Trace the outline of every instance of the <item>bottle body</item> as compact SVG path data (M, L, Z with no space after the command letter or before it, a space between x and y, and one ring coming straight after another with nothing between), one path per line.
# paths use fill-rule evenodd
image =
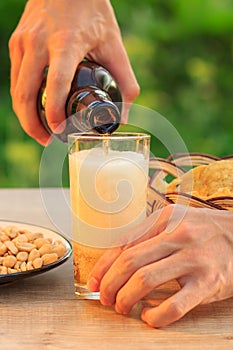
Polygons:
M53 134L63 142L67 142L68 134L76 132L86 132L90 131L102 134L110 134L119 127L120 119L120 114L121 96L116 83L107 70L93 62L84 61L79 64L72 82L70 91L68 95L65 108L66 116L66 126L64 131L60 134ZM45 128L52 134L52 132L48 125L45 114L46 96L46 79L47 75L46 72L38 96L37 107L38 113Z

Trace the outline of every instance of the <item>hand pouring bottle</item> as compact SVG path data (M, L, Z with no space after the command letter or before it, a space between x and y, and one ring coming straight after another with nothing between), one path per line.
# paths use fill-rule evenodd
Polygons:
M39 115L44 126L49 133L54 135L62 141L67 142L68 134L77 132L81 132L85 133L90 131L102 134L110 134L118 128L120 122L121 102L121 96L117 84L106 69L93 62L88 61L84 61L79 64L72 82L70 91L67 98L65 109L66 115L65 128L63 132L59 133L52 133L46 119L45 109L46 101L46 83L47 71L45 71L44 77L38 96L37 107Z

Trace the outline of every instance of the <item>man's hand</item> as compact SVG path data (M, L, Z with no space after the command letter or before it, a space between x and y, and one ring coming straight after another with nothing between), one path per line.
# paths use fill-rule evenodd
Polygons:
M233 296L233 212L208 209L190 208L177 205L172 205L155 212L136 228L129 238L131 242L109 251L102 256L94 268L89 279L88 286L91 291L100 291L102 305L115 305L115 309L118 313L127 314L136 303L157 287L166 282L176 279L180 285L180 290L156 307L145 308L142 312L141 318L152 327L163 327L179 319L196 306L200 304L205 304Z
M68 0L29 0L26 5L25 10L9 42L11 65L11 92L14 110L19 119L22 126L27 133L43 145L47 143L49 137L48 133L43 127L37 114L37 96L42 80L44 68L48 65L46 112L48 124L53 131L65 120L65 104L76 69L84 57L94 61L105 67L117 81L123 97L123 102L131 103L140 91L132 70L127 54L123 45L119 28L109 0ZM122 118L124 123L126 114Z

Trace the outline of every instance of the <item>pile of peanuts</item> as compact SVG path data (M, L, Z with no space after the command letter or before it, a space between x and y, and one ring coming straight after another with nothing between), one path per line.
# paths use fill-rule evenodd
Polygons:
M54 241L53 239L45 237L43 233L38 232L34 233L24 229L20 229L14 226L7 226L5 227L0 227L0 274L8 274L27 271L40 268L45 265L51 264L56 261L64 255L66 251L66 248L63 243L59 240Z

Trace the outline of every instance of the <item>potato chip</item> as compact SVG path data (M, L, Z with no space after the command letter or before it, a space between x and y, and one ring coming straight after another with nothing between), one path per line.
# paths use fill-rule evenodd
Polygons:
M194 195L202 199L206 199L223 196L228 196L233 197L233 160L220 160L215 162L208 165L204 165L198 166L194 168L187 172L179 178L175 179L167 186L166 193L173 192L182 192Z

